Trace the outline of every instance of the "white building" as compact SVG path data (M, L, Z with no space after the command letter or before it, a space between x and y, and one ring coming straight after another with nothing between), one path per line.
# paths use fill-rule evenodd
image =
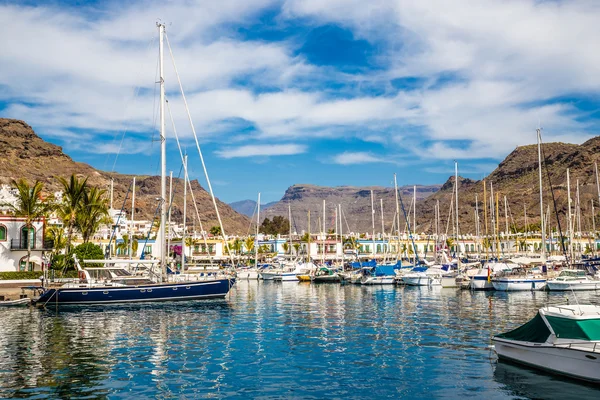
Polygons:
M31 255L30 259L31 269L41 271L45 253L51 251L53 246L50 241L45 240L45 220L35 222L28 228L25 224L25 219L6 215L0 215L0 271L29 271L26 264L28 240L31 248Z

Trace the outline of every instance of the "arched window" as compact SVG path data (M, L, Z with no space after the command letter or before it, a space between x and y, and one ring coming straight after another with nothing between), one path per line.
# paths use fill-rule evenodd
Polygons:
M0 225L0 241L6 241L7 239L7 229L4 225Z

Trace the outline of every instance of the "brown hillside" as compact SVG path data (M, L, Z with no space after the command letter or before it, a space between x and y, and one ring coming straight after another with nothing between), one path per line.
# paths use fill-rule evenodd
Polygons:
M63 153L61 147L47 142L37 136L29 125L19 120L0 118L0 145L3 155L0 159L0 183L9 184L12 179L24 178L31 182L38 180L44 182L47 191L52 192L61 189L57 177L68 177L73 173L88 177L88 183L110 191L110 179L114 178L114 208L122 207L125 196L134 176L99 171L89 165L73 161L70 157ZM157 205L157 198L160 194L160 176L136 176L136 219L152 219ZM215 211L209 195L195 179L192 185L203 227L207 229L218 224ZM218 201L219 210L227 234L240 234L247 231L249 223L248 218L236 212L224 203ZM183 180L174 178L174 192L178 194L173 204L172 220L182 221L182 206ZM194 206L189 196L187 213L190 225L195 213ZM129 213L131 206L131 194L125 206ZM199 231L198 221L195 228Z

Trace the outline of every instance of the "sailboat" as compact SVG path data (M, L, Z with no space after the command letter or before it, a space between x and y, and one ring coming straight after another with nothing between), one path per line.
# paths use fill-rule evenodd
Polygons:
M165 93L163 63L163 42L165 34L165 24L157 23L159 34L160 112L161 158L161 222L158 236L160 248L160 255L161 273L160 282L135 285L118 282L108 279L93 279L89 271L83 268L75 258L75 264L78 271L78 282L67 285L44 287L42 293L34 302L37 306L54 305L100 305L185 300L194 300L220 298L224 298L236 281L233 276L199 275L193 278L188 274L185 280L177 279L170 280L167 272L165 237L165 228L167 216L166 185L166 172ZM216 208L216 203L207 174L208 186ZM215 211L222 226L218 209ZM204 167L201 151L200 156ZM185 97L182 91L186 105Z

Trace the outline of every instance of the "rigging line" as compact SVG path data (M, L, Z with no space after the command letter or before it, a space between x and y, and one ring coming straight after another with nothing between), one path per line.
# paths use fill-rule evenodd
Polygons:
M191 116L188 105L174 58L168 35L165 32L165 36L171 58L175 72L187 113L190 124L194 137L196 145L200 158L211 197L223 236L226 249L231 258L232 266L236 264L232 253L229 248L227 238L219 211L214 193L207 170L203 155L201 150L196 132Z
M414 254L416 262L415 264L420 263L419 256L418 256L415 242L414 237L412 234L410 225L408 222L407 214L403 203L402 196L399 196L400 205L406 221L407 221L407 225L409 236L412 242Z
M122 148L123 142L125 135L128 131L128 124L125 122L125 126L122 132L121 138L117 154L116 153L111 172L114 172L117 160L119 155ZM133 91L133 102L134 106L137 101L139 93L141 89L141 85L137 85ZM154 45L155 37L152 37L146 49L146 53ZM144 64L140 64L137 76L141 76ZM118 134L118 131L114 133L112 144L116 142ZM108 153L105 160L103 169L105 169L110 156ZM126 107L123 112L125 116L130 107Z
M544 160L544 165L546 172L552 197L554 209L557 221L558 228L559 230L560 242L563 253L567 261L567 265L570 267L572 260L568 257L566 249L564 243L564 239L560 222L554 190L552 184L550 177L549 170L547 165L547 161L541 140L541 132L540 134L540 145L542 156ZM542 247L546 245L545 243L542 243Z
M189 187L197 218L199 222L200 228L205 246L206 249L209 249L207 239L206 232L203 228L202 223L199 212L194 193L189 178L187 166L184 166L185 170L184 185L189 185ZM169 101L166 100L167 107L170 118L172 123L174 135L176 139L177 144L180 156L182 160L182 165L185 165L182 149L180 143L172 114ZM213 266L213 258L209 251L209 257L210 265Z
M118 215L117 221L114 226L113 231L109 240L108 247L109 255L110 257L111 250L111 246L113 238L115 238L115 245L116 243L116 230L119 224L120 219L125 207L125 204L132 189L133 183L133 181L129 186L125 197L123 201L122 207ZM106 253L105 256L108 260L109 257L106 257ZM115 248L116 250L116 245Z

